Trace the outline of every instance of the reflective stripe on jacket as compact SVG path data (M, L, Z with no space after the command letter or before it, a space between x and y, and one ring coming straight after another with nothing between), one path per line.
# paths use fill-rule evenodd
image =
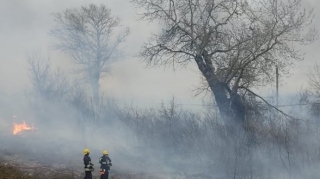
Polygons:
M100 168L103 169L109 170L110 169L109 164L111 163L111 159L107 156L103 155L103 156L99 158L99 163L101 164Z

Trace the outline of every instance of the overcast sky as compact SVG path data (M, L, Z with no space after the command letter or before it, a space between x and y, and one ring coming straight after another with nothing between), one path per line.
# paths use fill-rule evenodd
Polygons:
M41 49L43 54L50 57L55 66L59 66L70 72L71 67L69 59L60 52L52 48L54 41L48 34L53 25L53 19L51 13L60 12L67 8L78 7L89 3L104 4L111 8L113 14L119 16L122 20L123 27L127 26L131 28L131 33L126 42L123 51L125 55L121 61L113 65L112 73L101 81L102 91L108 95L112 95L122 102L152 105L169 99L174 95L181 103L188 104L201 104L201 97L194 97L193 91L199 83L200 76L195 64L191 64L185 69L179 70L174 73L169 69L165 70L163 68L155 69L146 69L144 64L138 59L133 57L139 50L141 45L149 36L151 32L157 30L157 27L153 24L137 21L137 16L133 7L129 0L24 0L0 0L0 77L1 91L10 94L17 94L29 86L28 68L26 60L28 54L35 50ZM313 44L303 49L306 54L304 62L297 63L297 67L290 72L293 74L290 78L283 78L280 88L281 94L299 91L302 86L306 86L310 67L315 64L320 54L319 45L319 40ZM307 7L313 7L316 16L314 23L319 30L320 20L320 0L302 0ZM268 87L269 91L273 91L271 87Z

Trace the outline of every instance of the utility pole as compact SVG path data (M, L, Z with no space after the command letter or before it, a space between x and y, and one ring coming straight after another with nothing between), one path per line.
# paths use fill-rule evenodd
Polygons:
M278 101L279 95L278 97L279 93L279 86L278 82L279 84L278 77L279 79L278 67L276 67L276 105L278 108Z

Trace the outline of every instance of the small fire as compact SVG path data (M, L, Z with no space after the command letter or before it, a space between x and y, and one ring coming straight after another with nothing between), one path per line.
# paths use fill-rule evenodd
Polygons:
M34 127L31 127L26 124L25 121L23 123L19 124L14 123L13 134L14 135L16 135L22 132L22 131L29 130L34 130Z

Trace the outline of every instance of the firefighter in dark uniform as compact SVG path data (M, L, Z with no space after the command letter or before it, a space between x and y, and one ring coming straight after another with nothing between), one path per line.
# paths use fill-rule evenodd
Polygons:
M100 175L101 173L100 179L108 179L109 175L110 166L112 166L111 160L108 155L109 154L107 150L104 150L103 152L103 156L99 158L99 163L101 164L100 168L101 169L100 171Z
M84 149L83 153L84 155L83 162L84 160L84 165L85 175L84 179L92 179L92 171L94 171L93 164L91 163L91 159L89 155L90 154L90 150L88 149Z

